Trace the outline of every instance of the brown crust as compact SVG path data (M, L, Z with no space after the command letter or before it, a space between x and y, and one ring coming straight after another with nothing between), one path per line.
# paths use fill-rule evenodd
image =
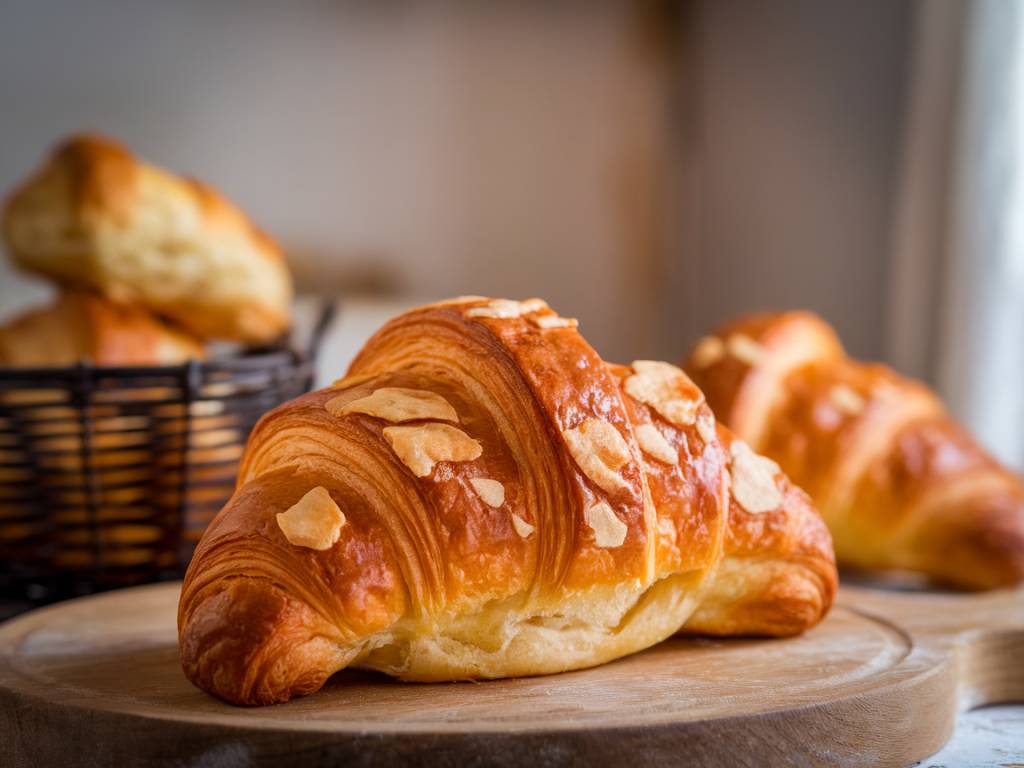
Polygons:
M257 342L268 342L286 330L290 322L291 281L279 247L235 206L214 189L141 162L119 143L98 135L78 135L70 138L56 148L42 168L12 194L3 211L3 234L15 264L68 285L91 288L117 300L138 303L177 322L201 337Z
M331 388L306 395L268 414L253 432L241 467L239 489L200 542L185 581L178 615L184 672L201 688L234 704L270 704L317 689L334 671L353 664L416 681L537 674L589 666L638 650L679 630L702 607L701 632L791 634L818 622L830 603L836 576L827 536L808 502L776 476L786 493L782 510L756 521L729 515L727 447L692 423L674 423L624 391L633 369L606 365L570 325L561 325L545 305L489 316L486 299L423 307L394 319L369 341L345 378ZM421 478L389 446L388 419L344 407L383 388L425 390L448 401L459 416L454 426L482 447L476 459L438 462ZM317 486L324 488L345 517L336 543L323 550L291 543L275 520ZM644 455L635 431L640 424L652 425L679 456L675 463ZM715 585L720 564L727 561L743 572L748 562L771 566L749 581L729 573L729 598ZM607 441L594 450L609 462L611 477L579 453L580 433ZM474 491L474 478L500 482L504 495L494 507ZM675 393L710 420L699 391L682 381Z
M126 222L130 219L135 190L137 164L135 159L123 145L98 135L86 134L71 138L55 150L52 162L67 169L74 209L83 220L95 215L108 216L120 222Z
M901 377L883 365L859 363L846 357L826 322L807 312L791 312L737 319L716 332L718 338L744 333L761 345L762 355L753 365L728 355L708 365L698 365L698 356L691 352L686 368L706 393L716 413L759 451L778 461L789 477L810 493L831 528L839 561L862 568L903 569L921 572L938 582L966 588L988 588L1019 583L1024 577L1024 491L1020 478L998 463L949 417L934 394L921 384Z

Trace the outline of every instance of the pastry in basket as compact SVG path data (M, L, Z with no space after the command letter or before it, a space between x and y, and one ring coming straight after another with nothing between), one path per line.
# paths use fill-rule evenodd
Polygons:
M604 363L578 332L575 321L555 315L543 302L466 298L420 308L390 321L364 347L344 380L273 410L255 428L244 455L236 493L203 535L184 582L178 616L181 659L189 680L217 697L242 705L270 704L318 690L332 674L348 666L377 670L407 681L433 681L545 674L597 665L650 646L680 631L722 634L790 635L816 624L831 605L837 578L829 535L809 500L770 462L717 426L700 390L675 366L646 360L618 367Z
M31 446L31 453L21 446L0 447L0 556L25 558L27 542L37 530L45 529L47 561L62 571L86 573L128 567L155 570L173 567L178 553L169 540L193 544L232 491L243 438L237 414L223 413L223 403L213 400L129 408L125 403L90 405L87 410L88 442L83 442L82 415L78 408L51 402L67 395L63 391L0 392L0 409L15 407L19 431ZM118 396L141 395L154 402L176 396L172 389L148 388L144 390L119 390ZM37 519L26 499L45 499L46 521ZM0 431L11 428L0 419Z
M172 320L200 337L264 344L281 335L290 326L291 279L281 252L271 239L256 228L242 212L213 189L141 162L118 143L101 137L84 135L73 137L57 148L40 170L14 193L3 212L3 233L12 258L20 267L74 286L88 287L119 301L137 303Z
M91 292L79 290L65 290L50 307L28 311L0 327L0 365L16 367L33 366L65 366L87 361L97 365L166 365L204 357L204 347L197 339L169 325L137 306L117 303Z
M863 363L848 358L832 327L807 311L741 317L701 340L690 354L685 368L704 391L717 416L756 450L777 461L784 471L811 495L830 527L839 562L867 569L898 569L920 572L935 581L964 588L992 588L1024 581L1024 489L1020 477L997 462L946 412L936 395L921 383L901 377L883 365Z

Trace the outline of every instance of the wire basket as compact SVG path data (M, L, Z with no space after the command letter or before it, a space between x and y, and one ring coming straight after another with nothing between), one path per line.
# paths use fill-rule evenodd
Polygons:
M315 360L321 338L334 313L333 305L323 306L308 343L255 351L235 357L165 366L98 367L87 364L60 368L0 369L0 595L37 604L117 587L181 577L206 526L233 493L238 463L250 430L266 411L312 388Z

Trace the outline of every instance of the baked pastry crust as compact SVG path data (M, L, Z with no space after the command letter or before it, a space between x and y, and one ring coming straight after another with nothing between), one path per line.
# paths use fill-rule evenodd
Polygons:
M903 377L884 366L849 359L832 327L808 311L747 316L728 323L696 345L685 368L704 391L717 416L758 451L777 461L790 478L811 495L829 526L840 563L867 569L897 569L919 572L937 582L964 588L994 588L1024 581L1024 488L1019 477L992 458L950 417L935 394L920 383Z
M91 288L123 303L137 303L169 318L200 337L260 343L270 341L284 332L290 324L291 278L279 248L236 207L212 188L141 162L120 144L100 136L84 135L72 137L56 149L42 168L13 193L3 213L3 234L14 262L25 270L40 273L67 285Z
M0 365L20 367L73 365L81 361L89 361L97 365L165 365L203 358L205 354L202 343L191 336L170 326L137 306L120 304L88 292L70 290L62 292L51 306L26 312L0 328Z
M179 608L179 638L184 672L197 686L233 704L277 703L319 689L331 674L349 665L376 670L407 680L430 681L544 674L596 665L647 647L679 631L781 635L796 633L819 621L831 604L837 578L828 533L809 503L770 462L741 452L726 431L719 432L701 393L678 368L640 360L627 367L606 365L568 321L537 300L518 302L472 298L423 307L390 321L365 345L346 377L333 386L301 397L267 414L250 436L235 495L204 534L186 576ZM730 487L741 488L751 512L736 511Z

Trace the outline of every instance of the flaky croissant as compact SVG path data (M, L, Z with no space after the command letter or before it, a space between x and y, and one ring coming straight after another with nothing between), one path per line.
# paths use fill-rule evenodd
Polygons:
M718 429L701 393L679 369L664 363L636 362L630 367L606 365L577 332L575 321L557 316L542 302L465 298L414 310L391 321L368 342L344 379L329 388L305 395L266 415L250 437L235 495L204 534L185 579L178 615L182 667L195 685L229 702L252 705L278 702L319 689L331 674L351 664L416 682L535 675L591 666L643 649L679 631L778 635L796 633L819 621L831 604L837 576L828 533L806 496L788 483L776 466Z
M862 363L849 359L831 326L806 311L748 316L729 323L695 345L685 368L702 388L717 416L758 451L776 460L790 477L811 495L829 526L840 562L858 567L917 571L940 583L969 588L989 588L1017 583L1024 579L1024 488L1019 477L998 463L949 417L938 398L923 384L901 377L883 365Z

